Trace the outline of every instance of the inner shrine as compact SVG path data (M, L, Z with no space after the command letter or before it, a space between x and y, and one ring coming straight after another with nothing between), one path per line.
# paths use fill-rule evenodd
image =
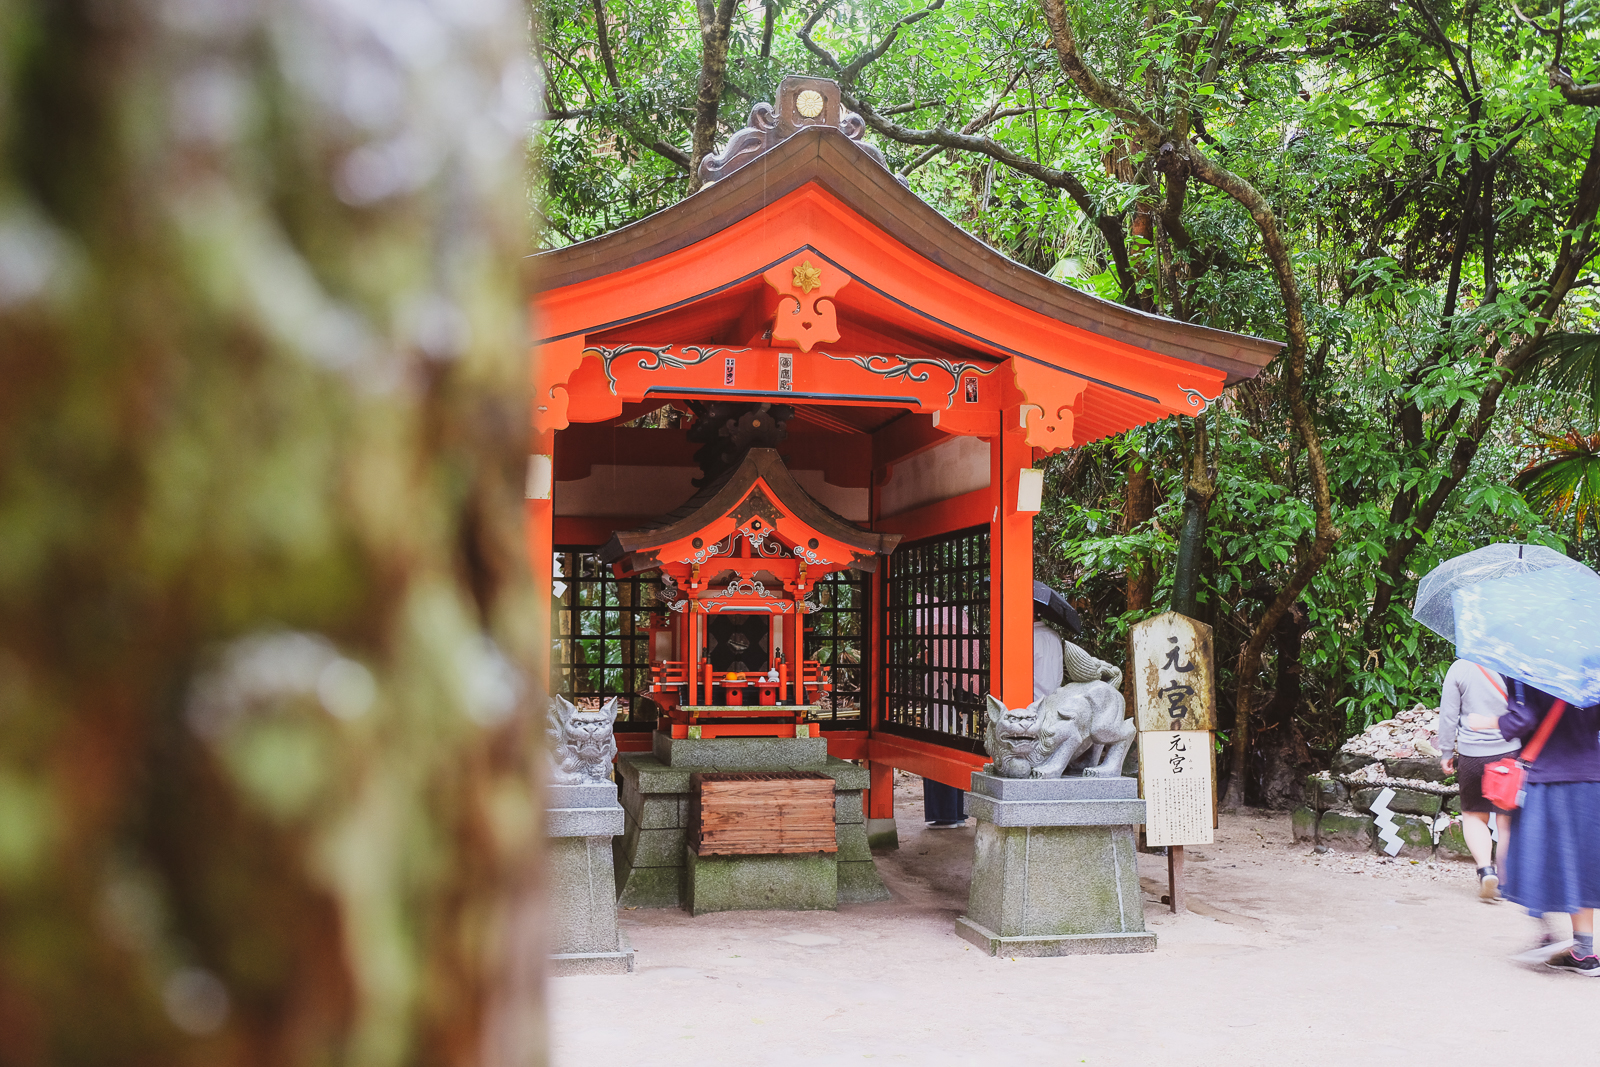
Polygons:
M661 728L676 738L751 736L819 736L820 724L809 717L820 708L812 701L832 689L829 667L805 655L806 616L817 581L851 567L869 573L877 569L877 556L891 552L900 535L873 533L857 528L813 500L788 471L775 448L750 448L736 467L712 481L674 513L639 529L615 533L599 554L621 576L657 573L667 628L651 627L651 700L659 710ZM748 421L755 432L770 427L764 437L781 440L784 411L760 404Z
M1033 700L1033 519L1043 503L1042 457L1176 414L1195 415L1270 362L1279 344L1150 315L1067 287L1010 260L941 216L889 171L829 80L792 77L701 170L708 185L669 209L597 239L531 257L534 409L527 495L529 552L537 584L551 592L551 690L583 705L618 698L616 779L626 824L614 844L619 906L814 907L885 898L870 849L896 846L891 774L897 769L967 791L988 760L982 742L987 697L1015 709ZM832 780L833 835L789 834L761 797L815 796L816 776ZM735 794L748 799L716 809L749 823L750 835L710 833L706 812ZM716 840L762 840L762 852L717 852Z

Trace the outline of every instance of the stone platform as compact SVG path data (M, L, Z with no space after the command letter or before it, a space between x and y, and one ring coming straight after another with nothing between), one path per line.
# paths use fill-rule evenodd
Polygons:
M657 731L651 754L627 753L617 759L618 794L625 816L623 832L615 841L616 900L619 907L688 907L696 913L745 907L808 909L890 899L871 859L861 795L870 780L867 769L827 755L826 738L748 738L674 739ZM791 857L692 857L699 866L692 879L688 841L690 776L697 771L814 771L834 779L837 853ZM774 873L787 861L814 860L790 873L803 878L788 896L777 892ZM831 901L822 886L823 881L832 885ZM831 870L824 875L817 864L826 864Z
M955 933L993 955L1036 956L1153 951L1156 936L1144 929L1143 900L1138 880L1134 825L1144 821L1144 802L1137 797L1137 781L1130 778L1007 779L976 771L966 810L977 819L973 876L967 915L956 919Z
M548 787L546 821L551 941L550 974L554 976L589 974L621 974L633 971L634 953L618 930L614 890L613 839L624 830L625 819L614 782L591 784Z

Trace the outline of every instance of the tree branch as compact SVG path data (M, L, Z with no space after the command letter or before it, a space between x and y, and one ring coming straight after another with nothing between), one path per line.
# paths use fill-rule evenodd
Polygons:
M1144 138L1157 138L1162 132L1158 124L1128 96L1103 81L1088 67L1079 54L1068 17L1062 0L1042 0L1045 17L1062 70L1085 97L1110 112Z

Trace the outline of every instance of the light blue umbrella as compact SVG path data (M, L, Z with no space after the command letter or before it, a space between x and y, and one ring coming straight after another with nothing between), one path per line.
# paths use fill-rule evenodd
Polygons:
M1600 703L1600 575L1560 567L1496 579L1458 588L1452 594L1458 656L1535 686L1580 708Z
M1416 620L1446 639L1453 639L1456 629L1452 595L1457 589L1477 583L1550 568L1561 568L1592 574L1589 568L1557 551L1541 545L1506 543L1495 543L1444 561L1420 580L1412 611Z

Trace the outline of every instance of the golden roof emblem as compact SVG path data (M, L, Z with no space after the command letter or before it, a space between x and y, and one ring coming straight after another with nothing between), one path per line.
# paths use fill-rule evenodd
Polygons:
M804 293L808 293L820 287L821 271L806 260L799 265L793 268L793 285Z

